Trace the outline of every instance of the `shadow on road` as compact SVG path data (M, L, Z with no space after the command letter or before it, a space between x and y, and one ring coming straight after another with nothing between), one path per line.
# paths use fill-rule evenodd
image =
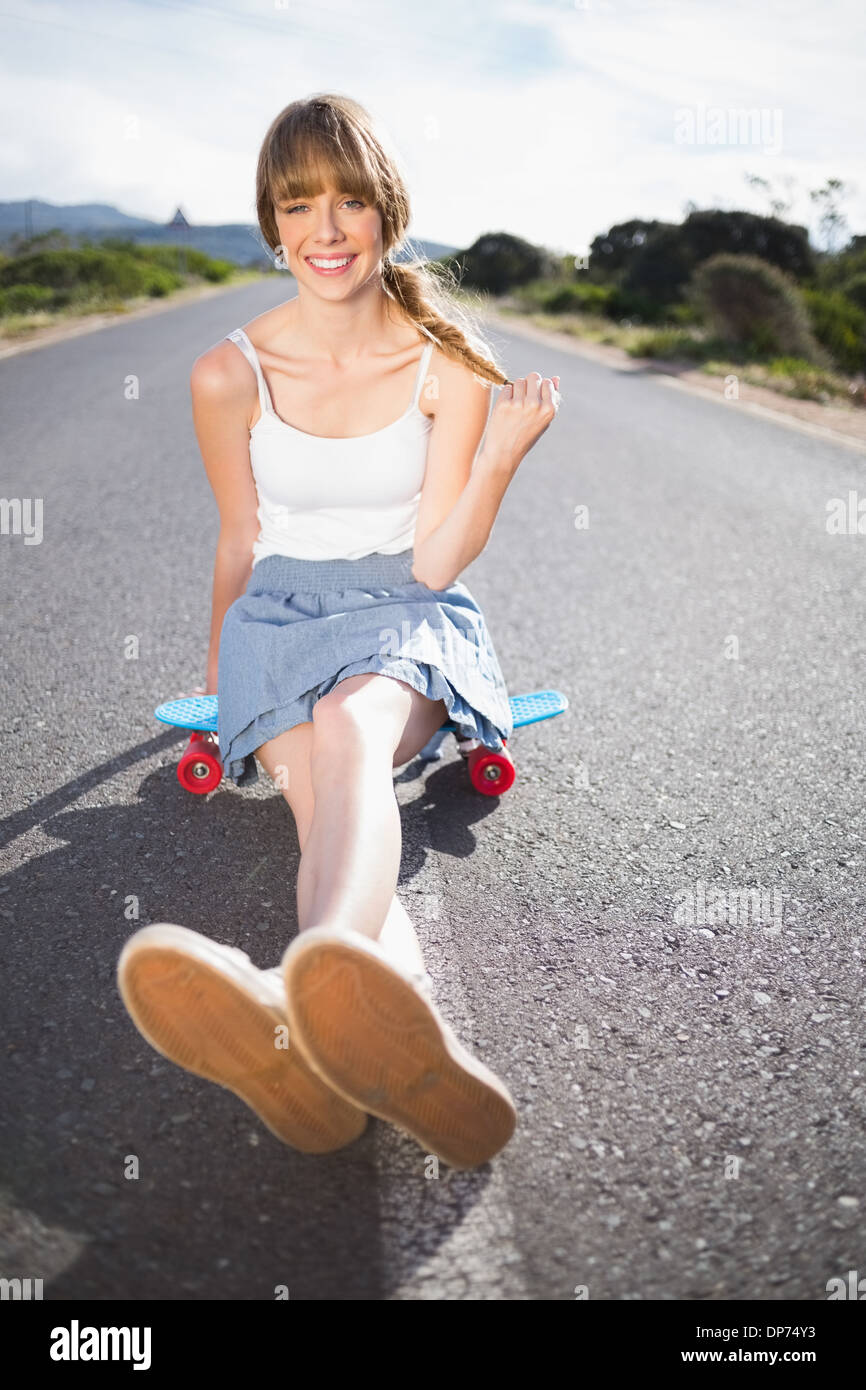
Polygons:
M235 1096L178 1068L151 1049L129 1021L115 986L116 961L125 939L142 924L175 922L247 951L261 968L276 964L297 930L295 887L299 854L288 806L270 786L258 796L225 785L205 798L183 793L171 760L143 780L134 804L62 809L139 759L181 743L174 731L136 747L14 814L0 828L9 838L36 826L58 844L7 876L0 905L10 990L6 1008L4 1156L7 1240L4 1263L44 1280L48 1298L273 1299L279 1285L294 1299L385 1299L447 1240L485 1190L491 1166L464 1173L442 1168L438 1182L425 1179L425 1155L414 1141L373 1117L359 1141L332 1156L308 1157L281 1145ZM463 858L474 850L473 824L496 809L496 800L467 791L463 765L453 760L428 773L424 794L402 807L405 846L400 884L412 881L432 849ZM414 763L396 774L402 782L419 774ZM126 1178L132 1155L138 1162L139 1178Z

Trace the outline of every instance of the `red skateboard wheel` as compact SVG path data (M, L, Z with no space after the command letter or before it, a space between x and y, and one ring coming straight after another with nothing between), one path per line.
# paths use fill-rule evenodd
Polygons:
M216 788L222 779L222 766L215 744L197 733L191 737L188 747L177 766L177 777L184 789L196 794L204 794Z
M473 750L468 754L467 763L471 783L476 790L486 795L498 796L510 788L515 781L516 771L507 747L500 751L493 751L482 746Z

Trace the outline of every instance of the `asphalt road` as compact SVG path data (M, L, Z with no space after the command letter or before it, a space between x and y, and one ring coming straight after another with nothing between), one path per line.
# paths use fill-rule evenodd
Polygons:
M519 1107L519 1128L505 1152L484 1168L427 1177L421 1148L379 1120L349 1150L321 1159L284 1149L232 1095L184 1073L151 1051L126 1017L114 984L117 953L137 925L169 920L245 949L259 966L275 965L295 930L296 837L287 806L270 786L185 796L174 777L183 738L152 720L153 707L204 676L216 514L192 430L187 379L194 356L292 291L271 280L2 361L3 496L44 499L42 543L2 534L3 1013L1 1274L44 1278L46 1298L273 1299L276 1285L309 1300L572 1300L579 1286L594 1300L825 1300L827 1280L866 1270L863 1011L864 847L864 535L827 533L827 501L866 491L866 458L715 402L495 329L511 374L561 375L561 414L517 472L485 552L462 576L483 606L511 692L556 686L570 697L566 715L513 736L519 782L500 802L470 792L453 743L442 761L396 773L405 837L399 894L418 922L441 1009L467 1045L505 1079ZM126 1156L137 1156L140 1177L124 1178Z

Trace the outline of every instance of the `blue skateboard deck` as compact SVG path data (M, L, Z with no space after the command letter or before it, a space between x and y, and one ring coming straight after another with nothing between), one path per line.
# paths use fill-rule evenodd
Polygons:
M216 734L218 727L218 697L212 694L203 696L191 696L166 702L158 706L154 712L156 719L170 726ZM515 728L544 720L563 712L568 706L568 700L562 693L552 690L542 690L509 698ZM444 733L455 729L454 723L447 721L439 732Z

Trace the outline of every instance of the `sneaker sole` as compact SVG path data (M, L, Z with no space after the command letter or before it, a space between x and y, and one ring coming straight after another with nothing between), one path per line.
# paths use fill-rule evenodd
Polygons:
M469 1168L484 1163L503 1148L514 1132L517 1115L511 1096L496 1076L465 1050L434 1008L397 972L365 950L343 942L314 940L307 931L298 938L284 958L290 1031L312 1067L348 1101L408 1132L422 1147L454 1168Z
M123 1002L140 1033L158 1052L181 1067L234 1093L249 1106L278 1139L303 1153L318 1154L339 1149L359 1137L367 1125L367 1115L333 1092L309 1066L295 1045L282 1050L275 1046L276 1026L288 1024L284 1015L253 997L238 979L232 980L224 971L234 972L229 963L221 969L207 960L207 942L185 928L160 926L148 938L137 932L122 952L118 967L118 984Z

